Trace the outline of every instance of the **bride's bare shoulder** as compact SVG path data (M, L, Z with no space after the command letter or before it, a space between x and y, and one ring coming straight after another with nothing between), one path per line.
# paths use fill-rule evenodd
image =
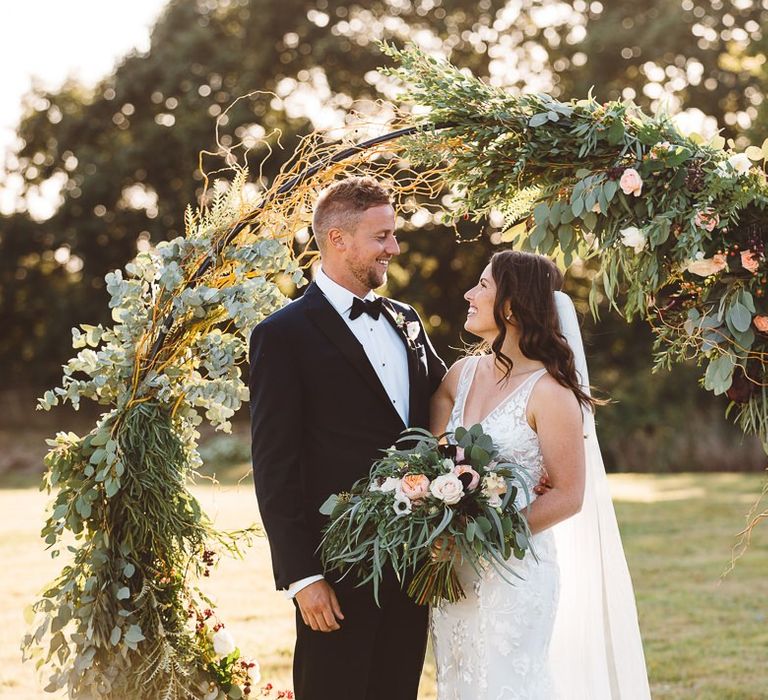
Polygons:
M557 406L567 411L573 411L580 412L579 404L578 400L572 390L560 384L553 376L548 373L544 373L536 383L531 393L529 403L529 409L534 413L539 409L551 409L552 406Z

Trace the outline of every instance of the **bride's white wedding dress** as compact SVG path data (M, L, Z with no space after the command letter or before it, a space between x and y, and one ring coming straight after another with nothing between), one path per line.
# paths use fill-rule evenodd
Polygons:
M615 516L591 411L584 411L586 471L584 502L580 513L532 537L538 561L528 554L522 561L511 559L510 566L524 578L506 581L489 565L480 578L468 564L460 572L467 599L432 609L431 623L436 662L439 700L651 700L632 584ZM531 392L545 371L541 370L528 377L481 422L498 446L502 455L523 466L529 491L539 481L543 468L538 438L524 417ZM576 312L568 295L555 291L560 329L572 350L582 390L589 394L588 370ZM471 358L463 366L455 402L447 430L464 425L464 406L480 358Z
M555 542L552 530L545 530L531 538L539 562L529 555L520 560L513 558L508 562L521 579L505 571L504 579L494 567L488 565L480 578L468 562L462 565L458 573L467 597L456 604L445 604L432 610L431 624L437 669L438 699L444 700L552 700L556 697L549 666L549 651L558 599L559 575ZM492 437L502 456L522 467L530 495L543 473L542 457L537 436L526 420L526 407L535 384L547 371L542 369L533 373L495 407L482 421L483 430ZM446 430L452 431L463 424L464 406L480 357L469 358L462 369L455 402ZM522 489L517 496L517 506L524 507L528 500Z

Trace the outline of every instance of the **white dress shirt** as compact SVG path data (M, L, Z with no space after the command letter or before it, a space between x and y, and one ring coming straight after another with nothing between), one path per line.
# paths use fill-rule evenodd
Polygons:
M355 294L331 279L320 266L317 272L315 282L326 298L340 315L362 346L386 393L403 422L405 428L408 424L409 400L409 381L407 356L404 343L397 331L383 315L386 310L375 320L365 313L352 321L349 316ZM292 583L287 590L286 595L291 598L308 585L324 578L320 573ZM376 296L371 290L363 300L376 300Z

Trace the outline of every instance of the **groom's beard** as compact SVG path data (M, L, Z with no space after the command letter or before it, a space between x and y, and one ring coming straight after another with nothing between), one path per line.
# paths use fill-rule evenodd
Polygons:
M357 280L371 290L376 289L384 285L387 278L386 272L381 273L369 267L364 267L353 264L350 268L352 273Z

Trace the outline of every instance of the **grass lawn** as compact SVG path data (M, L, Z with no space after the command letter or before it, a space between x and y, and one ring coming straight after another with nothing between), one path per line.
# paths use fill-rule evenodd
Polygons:
M653 695L655 699L738 700L768 699L768 528L758 529L750 550L724 580L720 576L730 560L730 550L747 510L762 486L762 475L713 474L699 475L622 475L611 476L617 512L635 585ZM33 668L20 664L19 641L24 632L23 609L62 564L47 557L37 536L47 498L30 487L0 489L0 560L4 564L0 583L0 700L29 700L46 697L35 680ZM293 634L293 606L273 590L266 543L260 540L242 561L224 561L204 586L218 602L218 614L225 621L243 650L261 661L264 677L280 687L289 685ZM236 528L251 524L258 516L249 480L239 486L198 487L199 498L222 526ZM420 700L434 700L433 665L425 667Z

